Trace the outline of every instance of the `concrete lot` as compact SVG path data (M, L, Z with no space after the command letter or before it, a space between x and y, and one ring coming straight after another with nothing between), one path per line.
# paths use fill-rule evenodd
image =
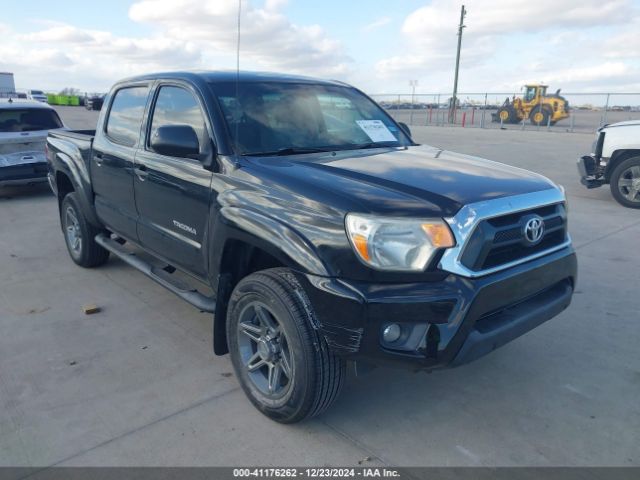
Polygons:
M414 127L414 137L419 141L494 159L543 173L566 187L570 202L570 228L579 255L580 277L573 305L560 316L479 361L460 368L427 375L379 368L366 376L350 378L341 397L327 414L301 425L283 426L265 419L246 400L233 375L228 357L214 358L211 349L211 319L116 259L97 270L82 270L69 260L58 224L56 203L46 187L0 190L0 465L355 465L364 460L364 465L493 466L640 465L640 317L638 310L640 212L618 206L605 188L588 191L578 183L574 158L589 150L593 135L429 127ZM61 108L61 114L70 127L90 128L98 114L78 108ZM86 317L81 307L91 302L101 306L102 312Z

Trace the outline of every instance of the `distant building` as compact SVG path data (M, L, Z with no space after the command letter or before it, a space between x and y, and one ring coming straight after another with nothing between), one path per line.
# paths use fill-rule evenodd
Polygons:
M0 96L9 96L9 94L15 93L15 86L13 73L7 72L0 72Z

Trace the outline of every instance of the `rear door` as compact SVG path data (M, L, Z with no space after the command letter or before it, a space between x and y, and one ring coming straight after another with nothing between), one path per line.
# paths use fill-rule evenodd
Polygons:
M169 262L201 277L206 276L206 267L202 251L208 223L212 173L204 168L199 158L174 157L158 154L149 147L149 139L157 128L164 125L189 125L197 132L201 155L205 156L212 151L211 131L199 94L187 84L176 82L159 83L156 88L146 127L146 140L136 156L136 174L134 180L136 204L139 215L138 236L141 244Z
M111 100L101 132L97 132L93 145L93 152L91 167L92 184L95 194L95 205L98 216L112 231L132 240L137 240L136 222L137 224L137 214L134 196L133 173L135 155L139 145L142 122L148 98L149 88L147 84L135 84L121 87L111 96Z

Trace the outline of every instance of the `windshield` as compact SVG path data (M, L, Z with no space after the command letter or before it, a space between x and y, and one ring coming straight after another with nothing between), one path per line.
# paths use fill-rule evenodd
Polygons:
M224 82L211 85L221 105L231 137L242 155L287 154L382 146L403 146L412 144L409 139L380 107L353 88L328 85L266 82L244 83ZM236 103L236 88L238 88L240 101Z
M527 87L525 95L525 101L530 101L534 99L536 90L535 87Z
M11 109L0 109L0 132L21 132L45 130L61 128L63 126L61 121L56 112L48 109L9 108Z

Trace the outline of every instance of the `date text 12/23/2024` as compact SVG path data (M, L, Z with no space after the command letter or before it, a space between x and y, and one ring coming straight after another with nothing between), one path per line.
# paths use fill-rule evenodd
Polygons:
M233 478L250 478L254 477L263 478L303 478L307 479L328 478L401 478L401 474L397 469L361 467L362 468L241 468L233 470Z

